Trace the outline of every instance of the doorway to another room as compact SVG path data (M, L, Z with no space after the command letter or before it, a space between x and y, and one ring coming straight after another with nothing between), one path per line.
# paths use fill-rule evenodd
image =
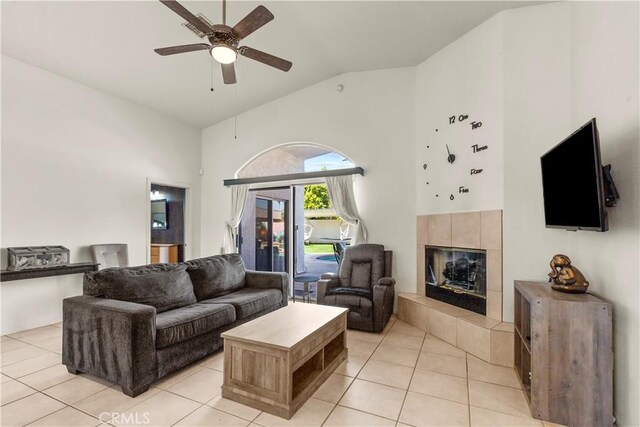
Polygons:
M185 260L185 221L186 189L182 188L152 183L150 195L150 264L181 262Z

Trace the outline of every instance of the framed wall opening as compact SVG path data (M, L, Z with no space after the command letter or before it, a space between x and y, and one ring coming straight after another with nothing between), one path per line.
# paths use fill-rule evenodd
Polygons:
M193 258L191 244L191 222L192 202L191 197L192 187L188 184L152 179L147 179L146 202L147 208L146 222L147 226L146 241L146 263L169 263L186 261Z
M319 276L323 273L336 273L339 267L335 252L336 244L349 245L350 229L347 224L342 222L330 205L324 174L351 175L360 171L349 158L329 148L315 144L296 143L278 146L257 155L237 172L235 180L225 180L225 185L234 185L243 183L250 185L248 197L238 231L238 249L248 269L288 272L291 278L290 297L294 291L299 298L303 288L302 283L295 283L296 276L305 274ZM270 181L270 177L279 177L295 176L299 179ZM312 282L309 287L311 300L315 299L316 285ZM316 203L308 203L311 198Z

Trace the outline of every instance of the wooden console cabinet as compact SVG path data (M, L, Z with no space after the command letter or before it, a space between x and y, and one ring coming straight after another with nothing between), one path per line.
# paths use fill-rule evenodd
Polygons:
M521 383L534 418L570 426L611 426L613 422L613 398L612 305L591 294L568 294L552 290L549 283L537 282L515 281L515 320L514 367Z

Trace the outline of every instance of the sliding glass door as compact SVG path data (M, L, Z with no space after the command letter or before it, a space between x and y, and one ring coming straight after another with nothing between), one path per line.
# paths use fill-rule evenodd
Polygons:
M255 269L259 271L270 271L283 272L288 271L288 201L268 199L256 197L255 204Z
M282 272L290 273L290 295L293 295L294 278L301 274L319 276L324 273L337 272L338 266L334 253L333 243L340 240L340 221L331 209L322 192L304 191L308 184L283 187L254 189L250 190L242 220L239 229L239 250L246 268L250 270ZM315 284L311 284L311 298L315 299ZM316 200L315 204L311 203L305 204L305 199Z

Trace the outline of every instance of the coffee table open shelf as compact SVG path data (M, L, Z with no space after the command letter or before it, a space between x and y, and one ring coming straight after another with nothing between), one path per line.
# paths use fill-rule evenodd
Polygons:
M223 333L224 343L224 383L222 387L222 397L289 419L322 384L347 356L346 337L346 321L347 309L309 304L295 304L283 308Z

